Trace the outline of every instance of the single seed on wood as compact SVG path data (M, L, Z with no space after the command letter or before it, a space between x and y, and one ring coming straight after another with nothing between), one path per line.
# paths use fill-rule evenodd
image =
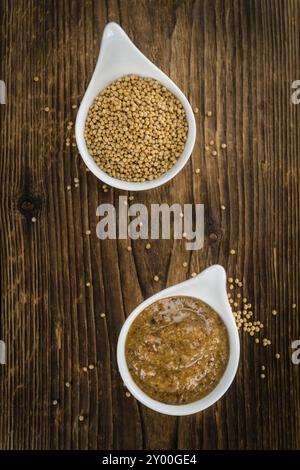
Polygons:
M80 422L84 421L84 416L82 415L81 414L78 418Z
M79 183L75 183L74 187L75 185L75 188L77 188L79 187Z
M234 249L231 249L230 252L230 254L234 255L236 252Z
M224 210L222 211L226 210L226 206L225 205L221 205L221 210Z
M127 398L130 398L131 396L130 392L127 391L125 394Z
M105 313L101 313L100 316L102 318L104 318L106 316Z
M75 105L74 103L72 106L72 109L76 109L77 107L76 103Z
M206 145L205 148L206 151L210 151L210 147Z
M92 370L96 367L92 364L91 364L87 367L91 370Z
M225 149L227 147L226 143L222 143L221 146L222 149Z
M91 234L91 230L87 229L85 233L87 234L85 235L90 235Z
M68 192L69 191L71 190L71 186L69 184L67 187Z
M84 372L87 372L88 370L89 369L85 366L82 367L84 368L82 368Z
M90 287L91 285L91 283L90 282L86 282L86 287Z
M196 174L199 174L200 173L200 169L198 167L195 171Z
M74 179L74 183L79 183L79 178L75 177Z
M69 388L70 386L70 382L66 382L65 384L66 388Z
M213 156L217 156L217 151L215 150L213 150L212 153Z
M273 309L272 311L272 315L276 316L277 314L277 310Z
M157 275L156 274L153 278L155 282L158 282L159 280L159 276Z
M196 272L192 272L191 277L196 277L197 275L197 273Z
M279 359L280 358L280 354L278 353L276 353L275 356L276 359Z
M214 140L210 140L209 145L212 146L214 145Z
M50 110L50 109L47 105L44 109L45 112L49 112Z
M132 247L130 246L128 246L127 249L127 251L131 252L132 251Z
M184 266L182 267L187 267L188 265L189 264L185 261L185 263L184 261L182 265Z
M256 338L255 340L255 344L256 342L257 344L260 342L259 338Z
M31 221L34 223L37 221L36 217L32 217Z
M261 367L262 370L265 370L266 368L263 364Z
M212 115L212 111L207 111L206 115L209 117L213 116Z
M58 401L56 399L52 401L52 405L56 406L58 403Z
M200 110L196 107L194 107L194 112L196 115L199 111Z
M233 278L231 277L228 278L228 283L233 283Z
M129 197L128 199L131 201L134 200L134 196L132 195L130 196Z
M147 243L145 247L147 251L148 250L151 248L151 244L149 243Z
M39 81L39 77L37 76L36 76L33 78L34 82L38 82Z
M260 376L263 380L264 379L266 378L265 374L260 374Z
M86 172L90 172L90 170L87 166L85 169Z
M292 309L295 309L297 307L296 303L293 303L292 305Z

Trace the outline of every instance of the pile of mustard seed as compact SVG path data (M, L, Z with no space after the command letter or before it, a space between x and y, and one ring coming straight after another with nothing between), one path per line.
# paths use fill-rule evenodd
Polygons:
M134 75L126 75L115 81L106 88L97 96L89 110L85 126L85 138L88 150L99 167L109 175L122 180L134 182L142 182L155 179L168 171L177 161L184 149L187 138L188 126L184 109L180 101L166 88L157 81L151 78L144 78Z

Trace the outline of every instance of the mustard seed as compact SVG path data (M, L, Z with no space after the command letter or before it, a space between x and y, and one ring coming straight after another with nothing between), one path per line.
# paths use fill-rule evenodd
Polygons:
M196 174L199 174L200 173L200 169L198 167L195 171Z
M39 77L37 76L36 76L33 78L34 82L38 82L39 81Z
M127 249L128 252L131 252L132 251L132 247L130 246L128 246Z
M188 265L188 263L187 262L183 262L182 266L183 264L183 267L187 267Z
M213 156L217 156L217 151L215 150L213 150L212 153Z
M196 107L194 107L194 112L196 115L199 111L200 110Z
M264 379L266 378L265 374L260 374L260 376L263 380Z
M171 92L155 79L140 77L136 75L127 75L113 82L96 97L89 110L85 125L85 140L90 154L101 169L111 176L125 181L140 182L153 180L165 173L176 164L184 149L187 138L188 126L184 108L181 103Z
M87 372L88 370L89 369L85 366L82 367L84 368L82 368L84 372Z
M58 404L58 400L54 399L52 402L52 405L56 406Z
M101 313L100 316L102 318L104 318L106 316L105 313Z
M222 143L221 146L222 149L226 149L227 147L226 143Z
M214 145L214 140L210 140L209 145L212 146Z
M50 110L50 109L47 105L44 109L45 112L49 112Z
M157 275L156 274L153 278L155 282L158 282L159 280L159 276Z
M86 282L86 287L90 287L91 285L91 283L90 282Z
M206 117L211 117L212 115L212 111L207 111L206 115L208 116Z
M85 233L87 234L85 235L90 235L91 234L91 230L87 229Z
M66 388L69 388L70 386L70 382L66 382L65 384Z
M221 210L224 210L222 211L226 210L226 206L225 205L221 205Z
M197 273L196 272L192 272L191 277L196 277L197 275Z
M276 353L275 356L276 359L279 359L280 358L280 354L278 353Z
M81 414L78 418L80 422L84 421L84 416L82 415Z
M272 311L272 315L276 316L277 314L277 310L273 309Z
M36 217L32 217L31 221L34 223L37 221Z
M148 250L151 248L151 244L149 243L147 243L145 247L147 251Z
M234 249L231 249L230 252L230 254L234 255L236 252Z
M96 367L92 364L91 364L87 367L91 370L92 370Z
M292 305L292 309L296 309L297 306L296 303L293 303Z
M126 397L129 398L131 397L131 393L127 391L125 394Z

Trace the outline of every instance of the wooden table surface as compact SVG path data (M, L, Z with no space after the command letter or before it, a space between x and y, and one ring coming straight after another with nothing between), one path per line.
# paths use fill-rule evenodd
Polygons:
M115 0L27 0L0 0L1 39L0 79L6 82L8 104L0 106L1 250L1 302L0 337L7 346L7 365L0 366L0 449L263 449L296 448L300 446L300 394L299 367L291 363L291 341L300 338L299 323L300 204L299 199L300 106L291 103L291 83L300 77L300 0L197 0L193 1ZM96 237L96 207L103 202L117 203L121 191L111 189L104 193L101 183L86 168L73 143L73 131L68 128L68 121L75 121L76 111L91 77L98 54L102 31L108 21L117 21L142 51L176 82L196 108L197 139L192 158L177 177L163 187L135 195L135 203L205 203L205 244L203 250L186 252L183 241L155 240L147 253L144 241L109 240L101 241ZM186 279L214 263L223 265L231 277L243 279L243 293L252 304L255 318L265 324L258 345L250 335L241 331L241 357L237 376L226 396L206 411L189 417L167 417L145 408L132 397L128 398L116 366L116 347L119 331L126 317L138 303L161 289ZM204 148L211 139L217 148L225 141L228 147L213 158ZM263 347L263 337L271 339L271 345ZM265 379L260 378L262 364L266 366ZM159 283L152 281L155 274L160 275ZM93 370L83 371L90 364L96 365ZM212 117L205 117L207 110L212 110ZM128 243L132 244L132 253L126 250Z

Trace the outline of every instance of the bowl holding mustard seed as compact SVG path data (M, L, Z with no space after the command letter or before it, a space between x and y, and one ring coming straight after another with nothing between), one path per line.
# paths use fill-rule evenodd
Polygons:
M226 273L220 265L213 265L198 275L184 282L168 288L158 293L141 303L126 319L119 336L117 351L118 367L124 383L131 394L144 405L163 414L179 416L194 414L211 406L222 397L234 379L238 365L240 348L238 331L226 292Z
M99 57L93 76L82 101L77 115L75 131L78 149L88 168L102 181L110 186L129 191L147 190L161 185L173 178L183 167L190 157L194 145L196 134L195 118L188 100L171 79L145 57L130 40L124 31L116 23L109 23L104 29Z

